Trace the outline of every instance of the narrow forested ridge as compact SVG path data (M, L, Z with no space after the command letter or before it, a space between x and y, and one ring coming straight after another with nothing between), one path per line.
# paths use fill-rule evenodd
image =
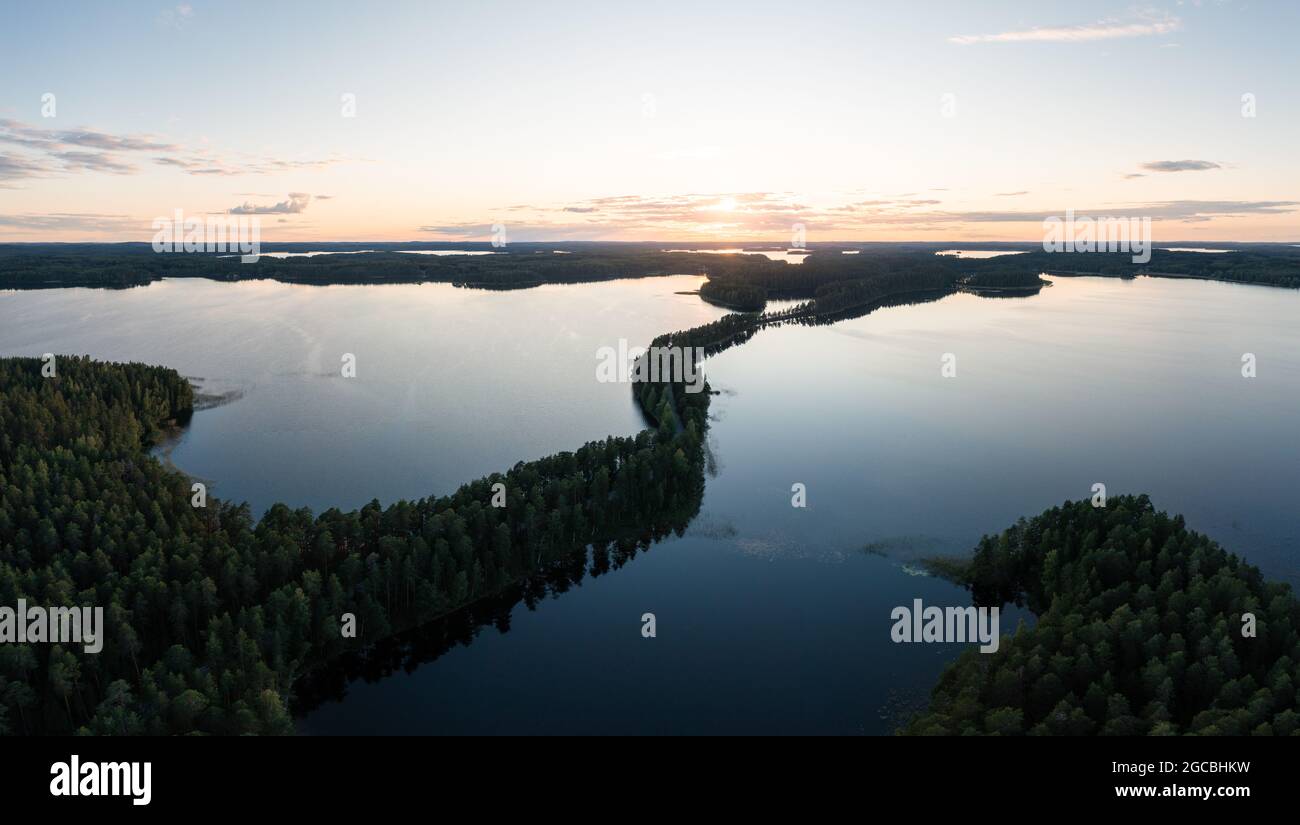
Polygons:
M40 359L0 359L0 604L88 605L105 608L104 650L92 655L77 645L0 644L0 733L288 733L293 729L288 709L296 676L316 663L456 609L583 550L633 533L682 528L697 510L703 487L701 445L707 395L637 387L657 407L660 426L631 437L612 437L464 485L450 496L319 514L277 505L256 523L245 507L209 499L205 508L192 507L190 479L165 467L145 451L166 421L187 416L193 400L189 384L172 369L59 356L56 377L42 378ZM358 638L342 638L339 616L351 612L357 617ZM507 489L506 507L491 507L492 485L500 480Z
M993 655L970 651L948 668L933 691L930 709L910 721L906 734L1300 735L1300 606L1288 585L1265 582L1260 572L1203 535L1187 530L1182 518L1156 511L1146 496L1113 497L1100 509L1087 500L1064 504L979 543L966 578L977 605L1025 604L1039 617L1033 628L1022 626ZM1254 637L1243 635L1243 615L1255 615Z

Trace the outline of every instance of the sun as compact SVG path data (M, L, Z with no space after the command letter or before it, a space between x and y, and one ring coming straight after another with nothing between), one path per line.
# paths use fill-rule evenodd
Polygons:
M723 197L718 203L715 208L719 211L730 212L735 210L737 205L735 199L731 197Z

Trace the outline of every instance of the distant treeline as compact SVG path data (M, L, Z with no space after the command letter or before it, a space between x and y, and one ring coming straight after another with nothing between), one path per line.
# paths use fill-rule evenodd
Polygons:
M278 259L264 255L255 263L241 263L239 257L215 253L154 252L149 244L0 244L0 288L36 288L66 286L126 287L146 284L163 277L194 277L221 280L269 279L310 284L443 282L487 288L520 288L546 283L573 283L674 274L706 274L719 285L709 287L706 299L754 312L760 293L764 298L813 297L819 288L837 283L903 275L930 282L947 278L955 288L1034 288L1041 273L1133 277L1144 274L1200 278L1300 288L1300 247L1283 244L1237 244L1229 254L1153 251L1149 263L1134 264L1129 253L1044 252L1040 246L1022 245L1020 253L981 260L935 255L936 245L910 244L860 245L860 249L819 248L797 265L758 254L700 254L666 251L654 244L511 244L498 249L482 243L453 245L460 249L493 254L465 255L410 254L414 250L447 249L445 244L266 244L262 251L328 251L334 254Z
M947 669L933 692L929 709L914 718L904 731L911 734L1300 735L1300 606L1288 585L1265 582L1260 572L1203 535L1187 530L1183 520L1155 510L1146 496L1111 497L1103 508L1087 500L1068 503L981 540L963 576L978 605L1026 604L1038 617L1033 627L1022 626L992 654L969 651ZM1248 613L1254 617L1251 627L1242 621Z
M246 508L209 498L206 507L192 507L191 480L146 454L164 423L188 416L193 398L189 384L171 369L133 364L108 364L70 356L55 359L56 377L43 378L39 359L0 360L0 605L102 606L107 624L102 652L89 654L80 645L0 644L0 731L16 733L286 733L293 729L288 709L297 676L331 658L448 613L600 547L632 537L683 529L698 508L703 490L702 442L709 394L638 385L637 394L659 425L632 437L611 437L466 484L448 496L320 514L276 504L257 522ZM357 638L343 638L341 617L355 614ZM497 482L504 484L504 507L492 506Z
M702 258L685 253L671 253L640 247L567 253L514 245L482 255L436 255L394 251L328 254L309 257L276 258L263 255L254 263L242 263L238 255L210 253L154 252L148 244L106 245L0 245L0 288L35 288L69 286L127 287L146 284L163 277L229 280L271 279L292 283L343 284L442 282L489 288L516 288L548 283L573 283L674 274L703 274Z
M760 255L737 255L718 262L710 261L707 270L711 280L762 287L770 297L814 297L825 288L846 282L869 281L893 277L914 278L920 289L946 282L950 288L1031 289L1040 285L1039 274L1094 275L1129 278L1145 275L1210 279L1286 287L1300 287L1300 247L1278 244L1238 245L1236 251L1221 254L1154 250L1148 263L1134 264L1131 253L1107 252L1046 252L1040 248L984 259L937 255L932 250L887 246L850 254L835 250L813 252L799 265L769 259Z

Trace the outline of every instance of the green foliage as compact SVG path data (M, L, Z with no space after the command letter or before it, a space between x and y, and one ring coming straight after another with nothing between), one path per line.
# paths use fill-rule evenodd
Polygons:
M150 244L126 244L0 244L0 288L64 287L74 285L125 287L146 284L163 277L193 277L220 280L268 279L308 284L442 282L481 288L521 288L546 283L575 283L670 274L697 274L704 270L703 258L685 253L667 253L651 246L618 244L582 244L556 255L551 245L520 243L497 249L482 243L468 243L455 246L488 255L430 255L409 253L441 244L367 244L360 255L354 244L266 244L262 251L336 251L341 254L282 258L262 256L254 263L243 264L238 256L215 252L154 252Z
M998 733L1131 735L1296 733L1300 652L1300 606L1287 584L1267 583L1258 571L1204 536L1188 530L1182 518L1155 511L1146 496L1110 498L1105 508L1094 508L1089 500L1067 503L980 541L965 576L977 605L999 605L1009 601L1027 605L1039 617L1032 628L1023 626L992 655L970 650L946 670L933 692L929 709L909 722L906 734ZM1257 636L1242 636L1242 614L1255 614Z
M746 312L761 312L766 305L767 293L763 287L725 279L710 279L703 284L699 291L701 298L712 303Z

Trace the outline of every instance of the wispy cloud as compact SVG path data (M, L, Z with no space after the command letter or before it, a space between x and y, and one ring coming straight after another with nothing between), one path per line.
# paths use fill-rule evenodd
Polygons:
M230 158L210 151L195 151L151 135L117 134L90 128L50 129L33 126L11 119L0 118L0 143L19 147L26 155L0 155L0 180L22 177L39 177L70 173L94 172L116 174L130 174L140 171L129 159L133 153L153 153L152 163L172 167L193 175L237 176L242 175L264 175L325 168L343 162L344 158L334 155L323 158L271 158L241 155Z
M212 154L197 154L186 156L158 156L153 159L156 164L174 167L192 175L225 176L260 175L302 170L321 169L343 162L343 158L334 155L326 158L303 159L227 158Z
M1285 214L1300 210L1300 201L1219 201L1182 200L1123 204L1072 209L1077 216L1114 217L1149 217L1155 220L1197 221L1254 214ZM1053 211L978 211L956 212L934 217L939 220L955 222L1039 222L1047 217L1065 213L1062 209Z
M1222 168L1221 164L1203 160L1178 160L1174 161L1155 161L1142 164L1141 168L1149 171L1158 172L1202 171Z
M1130 19L1107 18L1093 23L1042 27L988 34L958 35L947 38L950 42L961 45L985 43L1043 42L1081 42L1160 35L1177 31L1181 26L1180 18L1168 15L1143 14Z
M83 170L109 173L114 174L129 174L136 171L136 167L109 154L100 152L69 151L52 153L52 156L63 162L65 170Z
M52 172L51 167L37 160L15 155L0 153L0 182L12 180L45 176Z
M106 151L171 151L180 148L174 144L163 142L149 135L117 135L89 128L79 128L68 130L45 129L28 125L15 120L0 118L0 141L42 151L54 151L77 147Z
M51 213L47 214L0 214L0 230L41 231L73 231L86 234L109 235L135 234L147 231L149 223L128 215L91 213Z
M228 209L228 214L241 215L298 214L306 210L311 201L312 197L310 193L290 193L287 200L271 205L255 205L250 202Z

